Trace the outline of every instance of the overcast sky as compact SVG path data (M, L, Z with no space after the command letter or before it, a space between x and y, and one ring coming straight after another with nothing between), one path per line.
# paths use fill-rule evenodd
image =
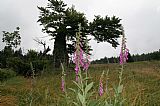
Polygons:
M127 46L129 49L131 54L137 54L146 53L154 51L160 49L160 0L64 0L64 2L70 6L73 4L78 11L84 12L88 20L91 21L94 17L94 15L98 15L105 16L105 15L112 16L114 15L122 19L121 24L124 26L125 34L127 38ZM29 49L42 50L43 48L34 41L32 40L37 37L40 38L46 36L41 30L41 28L37 22L39 14L39 9L38 11L37 6L46 6L48 0L1 0L0 3L0 50L4 48L4 43L1 42L2 36L2 31L6 31L13 32L18 25L20 28L20 32L22 39L21 47L25 52ZM112 48L110 44L106 43L101 43L97 44L94 40L90 42L93 50L92 55L92 60L101 58L105 56L109 57L114 56L118 56L120 51L120 46L116 49ZM50 37L43 38L49 46L53 47L53 41L49 41Z

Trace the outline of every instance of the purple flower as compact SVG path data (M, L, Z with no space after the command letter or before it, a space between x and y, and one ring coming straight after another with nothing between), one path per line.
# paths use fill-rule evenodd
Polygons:
M129 59L128 58L129 49L126 48L126 40L124 32L124 29L123 31L122 38L122 42L120 56L120 63L121 65L125 63L127 63L125 62ZM122 28L123 28L123 27L122 26Z
M126 48L125 53L125 60L128 60L128 57L129 49Z
M80 70L81 66L83 69L83 70L87 70L89 66L90 62L89 61L89 56L84 52L82 48L83 46L81 42L81 37L80 33L81 27L79 24L79 32L76 33L76 42L75 49L76 51L74 53L73 61L75 64L75 69L76 77L76 81L78 81L78 76L79 78L78 74ZM85 57L86 55L86 59Z
M83 70L87 71L90 64L89 58L90 60L90 58L88 54L86 54L85 62L84 63Z
M102 96L103 94L103 87L102 80L100 78L99 89L99 95Z
M80 49L79 61L81 66L83 67L84 65L84 60L83 56L84 52L81 47L81 45L79 49Z
M73 62L74 62L76 66L75 66L76 80L77 82L78 80L78 73L80 69L78 68L82 67L84 69L82 70L87 70L89 66L90 62L89 59L89 55L88 55L82 50L82 46L83 47L81 43L78 43L76 46L76 50L74 54L74 57ZM83 57L87 56L86 57L86 58Z
M121 49L120 56L120 64L123 64L123 53Z
M76 66L75 66L76 80L77 82L78 80L78 73L80 69L79 68L84 66L83 52L84 54L83 50L82 50L80 45L77 45L76 48L76 50L74 54L74 58L73 62L74 62Z
M127 63L125 62L129 59L128 58L129 49L125 48L125 50L121 50L120 55L120 63L121 65L125 63Z
M63 76L62 77L61 85L61 89L64 93L65 91L65 82Z
M76 81L78 81L78 75L76 73Z

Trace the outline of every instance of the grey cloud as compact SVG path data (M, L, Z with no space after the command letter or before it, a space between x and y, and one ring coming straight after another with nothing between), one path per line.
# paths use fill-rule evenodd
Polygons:
M22 0L7 0L0 3L0 5L2 9L0 11L0 31L0 36L1 34L0 40L2 39L2 32L3 30L11 32L13 32L18 25L20 28L20 34L22 38L22 40L21 47L25 49L25 51L32 48L37 50L42 49L41 47L36 44L33 40L36 37L40 37L45 35L41 32L41 26L40 28L39 23L37 23L39 12L37 8L38 5L42 5L46 4L44 2L45 0L40 2L31 0L26 0L28 1ZM3 46L2 46L0 46L1 50L4 46L4 43ZM0 44L2 45L2 42L0 41Z
M121 22L124 26L125 32L127 39L127 45L130 50L131 54L141 53L145 53L160 49L160 29L159 31L160 25L160 1L158 0L136 0L132 1L128 0L80 0L64 0L64 2L70 5L68 6L75 5L76 9L85 13L87 18L90 22L94 17L94 15L100 15L104 16L106 15L111 16L115 15L121 18L123 22ZM26 50L32 48L38 50L42 49L37 43L33 41L33 38L38 37L43 37L45 34L41 32L41 28L37 22L39 13L37 6L46 6L47 1L45 0L3 0L5 1L0 1L0 8L1 6L0 13L0 48L1 50L4 46L1 41L2 35L2 31L4 30L9 31L13 31L18 26L21 28L20 33L22 37L22 43L21 47L25 49ZM120 46L116 49L112 48L110 44L106 43L101 43L97 44L93 39L90 43L93 49L93 52L92 59L97 59L105 56L109 57L114 56L119 56ZM49 41L48 38L43 39L47 40L48 44L52 46L53 48L53 41ZM119 41L121 43L120 38Z

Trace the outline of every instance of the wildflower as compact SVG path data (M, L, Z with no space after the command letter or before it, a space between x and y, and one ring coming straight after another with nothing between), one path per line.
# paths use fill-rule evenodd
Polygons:
M84 43L85 47L85 54L84 63L83 70L87 71L90 64L90 59L89 48L90 50L89 42L89 38L88 40L86 36L86 39Z
M81 66L83 69L83 70L87 70L89 66L90 63L89 58L90 58L88 54L84 52L82 48L83 46L81 42L81 38L80 31L81 27L79 23L79 32L76 33L76 44L75 48L76 50L74 54L74 57L73 62L74 62L76 66L75 66L76 80L77 82L78 80L78 74ZM86 55L86 59L85 57Z
M100 78L99 87L99 95L102 96L104 91L103 89L103 85L102 81L104 73L104 71L103 71Z
M103 86L102 79L100 77L99 89L99 95L102 96L103 94Z
M82 67L84 66L84 60L83 56L84 52L81 47L82 47L82 46L80 42L79 48L80 52L79 57L79 62Z
M74 54L74 58L73 62L74 62L76 66L75 66L76 80L77 82L78 80L78 74L80 69L79 68L84 66L84 62L83 55L84 52L81 47L82 46L79 42L79 41L78 39L76 46L76 50Z
M65 74L66 76L64 68L62 62L61 64L62 70L61 83L61 89L64 93L65 91Z
M128 50L126 47L126 40L123 28L122 26L122 42L120 56L120 63L121 65L125 63L128 59L129 48Z
M84 63L83 70L87 71L90 64L90 60L89 62L90 57L87 53L86 55L85 62Z
M123 64L123 53L121 49L120 56L120 64Z
M61 89L64 93L65 91L65 85L64 76L62 76L61 87Z

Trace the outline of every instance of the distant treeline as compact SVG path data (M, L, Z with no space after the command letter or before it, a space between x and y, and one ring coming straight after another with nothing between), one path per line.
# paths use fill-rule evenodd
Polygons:
M135 54L132 55L129 53L127 62L133 62L144 61L159 60L160 60L160 48L159 51L155 51L150 53L144 54L145 53L141 54L139 54L133 55ZM98 60L95 60L90 63L94 64L100 64L115 63L119 63L119 57L111 57L109 58L105 57Z

